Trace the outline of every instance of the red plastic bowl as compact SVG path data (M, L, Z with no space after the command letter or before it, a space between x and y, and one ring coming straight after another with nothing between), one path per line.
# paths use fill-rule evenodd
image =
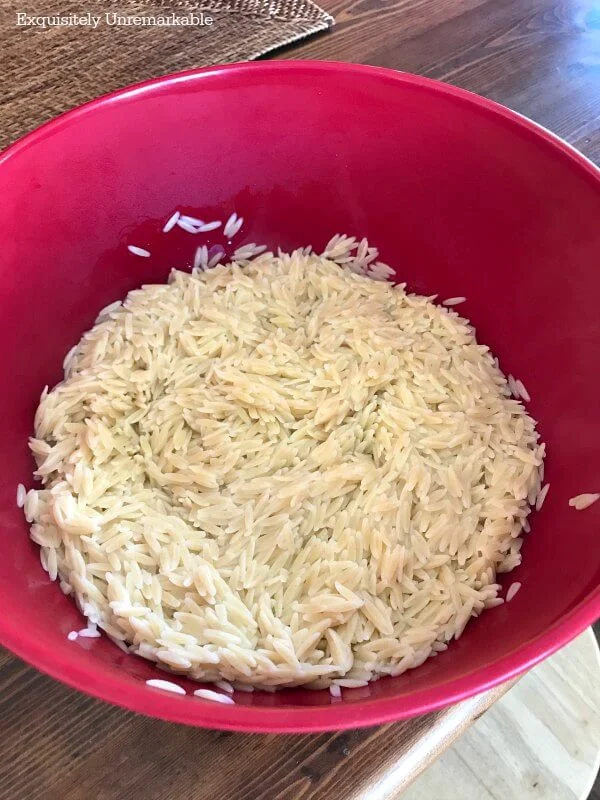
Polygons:
M0 160L0 233L1 237L0 368L3 396L0 418L0 642L48 674L100 698L152 716L195 725L244 731L317 731L386 722L432 710L488 688L523 671L570 640L600 615L599 503L580 514L567 506L571 495L599 489L600 426L598 420L600 329L600 173L594 166L549 133L504 108L449 86L388 70L334 63L288 62L225 66L168 77L110 95L58 118L15 144ZM83 625L75 606L45 575L14 497L18 481L31 485L32 462L26 445L41 388L60 379L62 357L94 320L99 309L143 282L164 281L171 266L189 262L198 241L181 230L161 234L162 225L177 207L205 219L223 219L234 209L247 220L238 240L288 248L310 243L320 247L336 231L368 236L414 291L469 298L463 308L508 372L522 378L532 396L531 409L548 444L547 475L552 490L525 543L523 565L503 580L524 584L513 602L484 613L447 652L402 676L345 693L338 703L325 692L301 690L238 695L234 707L215 704L188 696L169 695L145 686L145 678L165 676L140 658L122 653L108 639L68 641L66 633ZM126 250L127 243L149 249L152 258L136 258Z

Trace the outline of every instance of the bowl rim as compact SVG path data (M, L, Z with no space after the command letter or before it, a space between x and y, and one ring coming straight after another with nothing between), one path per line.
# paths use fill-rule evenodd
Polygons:
M282 706L277 708L248 705L224 705L207 702L192 704L186 698L148 689L143 682L137 688L108 677L99 682L92 661L84 666L75 666L66 654L57 654L0 614L0 643L34 667L71 687L108 702L148 716L199 727L242 732L277 733L302 733L340 730L387 723L434 711L490 689L523 673L573 639L600 616L600 585L551 626L524 645L507 653L492 664L431 688L419 690L408 698L376 698L319 706ZM430 93L445 96L504 120L520 131L526 130L569 161L600 188L600 168L564 140L528 118L497 103L465 90L434 80L391 69L343 62L286 60L235 63L188 70L151 79L108 93L65 112L23 136L0 153L0 166L61 128L98 109L180 84L194 85L212 77L233 75L249 71L292 75L300 73L338 73L411 85Z

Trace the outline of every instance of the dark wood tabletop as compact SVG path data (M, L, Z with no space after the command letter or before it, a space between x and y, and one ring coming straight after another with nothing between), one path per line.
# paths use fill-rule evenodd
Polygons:
M348 733L285 737L241 735L190 729L140 717L83 696L39 674L7 654L0 654L0 799L5 800L233 800L301 800L365 798L376 784L381 788L376 798L395 798L416 774L502 693L502 689L445 712L394 725ZM596 162L600 162L600 7L591 0L326 0L321 4L337 18L333 29L272 55L276 58L331 59L380 65L447 81L508 105L554 131ZM1 82L0 101L16 89Z
M562 137L595 162L600 164L600 6L596 0L325 0L320 4L335 17L336 23L332 30L276 54L277 58L299 58L350 61L397 69L444 81L493 99L529 117Z
M0 800L368 800L392 800L509 688L502 686L450 708L426 716L379 727L316 735L276 735L240 734L191 728L136 715L80 694L40 674L0 649ZM385 793L371 794L375 786L385 786Z

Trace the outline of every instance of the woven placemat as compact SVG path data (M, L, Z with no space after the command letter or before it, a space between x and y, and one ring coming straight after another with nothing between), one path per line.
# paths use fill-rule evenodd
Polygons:
M334 19L310 0L132 0L88 0L45 0L0 0L0 150L31 129L61 112L97 96L132 83L178 70L214 64L254 59L274 49L328 28Z

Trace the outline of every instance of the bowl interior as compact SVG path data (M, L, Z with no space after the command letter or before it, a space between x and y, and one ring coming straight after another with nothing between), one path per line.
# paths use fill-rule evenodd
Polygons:
M4 387L0 434L4 452L0 467L0 639L32 663L75 686L140 711L188 723L250 730L305 730L373 723L429 710L511 676L572 637L600 611L597 533L600 503L581 514L567 507L570 496L597 489L600 430L597 421L599 323L600 181L594 168L548 135L506 111L452 88L384 70L318 63L263 63L206 70L153 83L90 105L45 127L7 152L0 162L1 293L0 298L0 377ZM179 229L162 235L162 225L176 208L207 220L224 219L234 210L246 220L234 243L256 242L286 248L309 244L319 248L337 231L368 238L414 292L468 297L461 310L477 326L478 338L499 356L502 368L523 380L532 397L530 407L549 449L545 473L552 489L523 546L523 564L502 582L522 581L523 587L512 603L486 612L443 654L405 675L346 692L338 703L326 693L302 690L237 695L235 707L219 706L191 697L166 696L145 686L144 679L165 674L104 640L67 641L67 632L82 626L81 616L44 573L14 497L18 481L31 485L32 462L26 445L40 391L60 379L62 358L103 307L143 282L164 281L171 266L189 266L199 239ZM129 254L127 243L149 249L150 259ZM223 243L218 230L201 241Z

